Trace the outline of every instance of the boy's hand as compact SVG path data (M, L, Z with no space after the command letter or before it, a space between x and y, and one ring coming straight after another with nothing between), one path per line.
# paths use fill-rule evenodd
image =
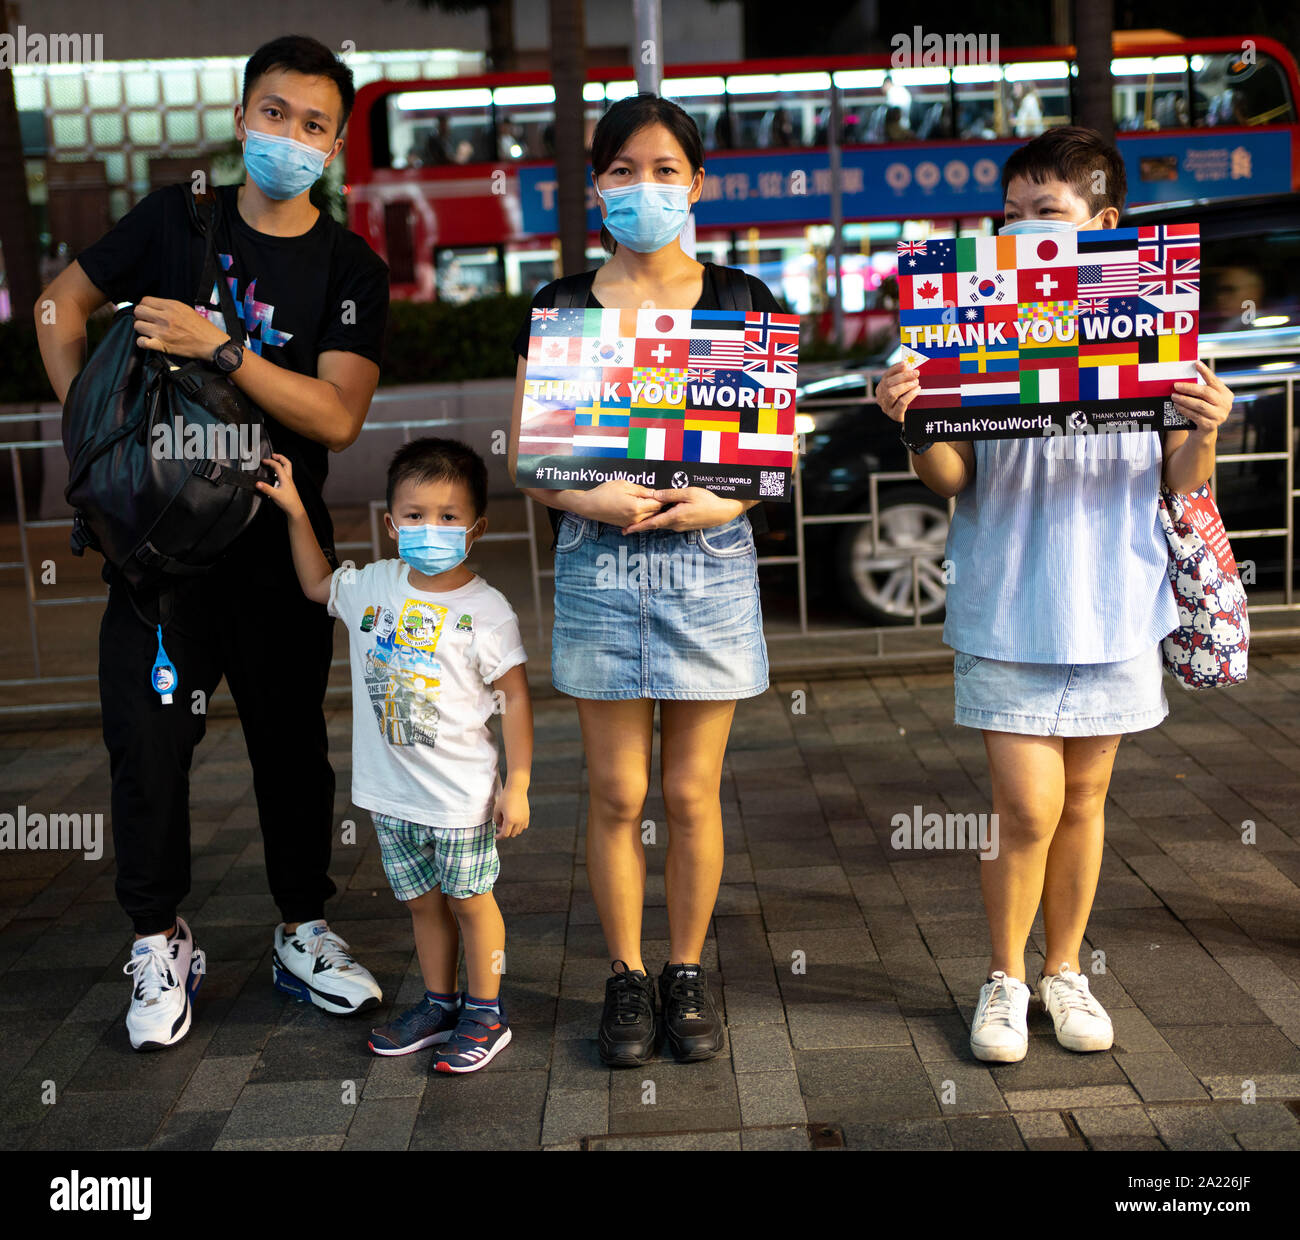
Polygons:
M292 466L288 458L278 453L269 458L263 458L262 463L270 467L277 477L277 482L274 487L260 480L256 484L257 489L283 509L289 517L305 514L305 509L292 477Z
M529 824L529 806L526 792L512 788L507 784L497 796L493 816L496 827L494 839L508 838L522 834Z
M1204 383L1182 382L1174 383L1171 401L1178 411L1192 423L1189 433L1193 438L1210 438L1216 436L1218 427L1227 420L1233 406L1234 394L1212 370L1201 361L1196 361L1196 367L1203 379Z
M877 382L875 391L880 407L887 417L897 422L902 422L908 405L920 392L920 382L916 371L904 362L899 362L887 369Z

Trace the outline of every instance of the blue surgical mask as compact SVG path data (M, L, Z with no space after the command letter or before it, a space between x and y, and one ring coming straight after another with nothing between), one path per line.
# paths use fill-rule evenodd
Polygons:
M666 246L679 235L686 223L690 210L689 198L690 186L649 182L639 183L596 191L608 208L603 225L620 245L638 253L652 253Z
M998 229L999 236L1039 233L1060 233L1079 230L1099 217L1100 212L1079 224L1068 221L1059 220L1029 219L1017 221Z
M467 538L469 527L424 524L397 527L399 557L417 571L428 576L433 576L449 571L463 562L468 555Z
M249 176L267 197L277 200L292 199L307 191L324 173L326 152L289 138L260 132L246 127L247 138L244 147L244 160Z

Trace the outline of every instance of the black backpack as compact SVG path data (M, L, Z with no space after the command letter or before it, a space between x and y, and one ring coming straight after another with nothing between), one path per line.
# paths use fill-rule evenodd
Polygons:
M131 587L164 586L208 570L255 517L263 499L254 482L276 482L273 472L259 462L273 452L260 408L207 360L187 360L178 366L162 352L137 347L132 305L119 308L105 336L71 385L64 403L62 430L70 477L64 496L75 511L70 549L79 556L87 546L101 553ZM186 190L187 208L192 225L207 242L196 304L206 305L215 283L227 331L236 343L245 344L246 337L216 251L221 198L215 191L201 200Z

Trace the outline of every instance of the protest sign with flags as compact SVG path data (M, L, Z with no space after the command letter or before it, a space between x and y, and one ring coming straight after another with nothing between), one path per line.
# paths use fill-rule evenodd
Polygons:
M1198 382L1196 367L1200 285L1199 230L1196 225L1169 225L1080 232L1027 233L1003 237L935 238L899 244L900 333L906 359L917 371L921 390L909 404L905 419L908 437L917 440L1017 437L1042 434L1047 426L1140 429L1182 428L1188 425L1169 400L1175 382Z
M533 313L517 451L517 479L521 485L549 489L588 489L615 477L658 488L698 485L733 498L789 499L797 448L794 430L799 331L798 315L748 311L639 309L635 337L620 336L618 310L564 308Z

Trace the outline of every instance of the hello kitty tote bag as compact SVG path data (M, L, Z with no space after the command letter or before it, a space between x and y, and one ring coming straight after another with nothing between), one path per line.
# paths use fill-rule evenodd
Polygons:
M1159 519L1170 546L1169 575L1177 603L1179 626L1162 641L1163 666L1188 689L1200 689L1240 683L1246 679L1249 630L1246 596L1223 523L1207 483L1190 494L1175 494L1162 485L1159 498Z

